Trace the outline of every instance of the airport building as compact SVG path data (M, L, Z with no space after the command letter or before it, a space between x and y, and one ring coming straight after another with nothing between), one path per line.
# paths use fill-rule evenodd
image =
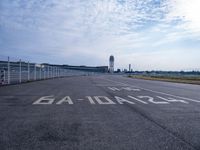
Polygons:
M87 66L75 66L67 65L63 65L63 67L61 68L66 69L74 70L85 71L92 72L107 73L108 71L108 66L99 66L95 67Z

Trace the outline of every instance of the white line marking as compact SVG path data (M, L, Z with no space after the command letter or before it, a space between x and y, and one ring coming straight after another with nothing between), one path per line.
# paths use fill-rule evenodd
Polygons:
M117 104L112 101L112 100L105 96L94 96L95 100L100 104ZM102 99L106 100L104 103L102 100Z
M154 101L154 98L149 96L138 96L138 98L142 98L140 99L145 98L150 102L156 104L170 104L168 102L164 101Z
M95 103L91 96L87 96L85 97L89 100L90 104L95 104Z
M131 104L136 104L134 102L126 100L126 99L116 96L115 97L115 98L118 102L120 104L124 104L124 102Z
M132 99L140 102L144 104L148 104L148 103L141 100L132 96L128 95L128 97Z
M129 91L133 91L138 92L142 90L134 88L128 87L126 87L128 86L119 88L113 87L109 87L107 88L113 91L120 91L124 90Z
M76 99L79 101L83 101L85 99Z
M96 84L96 86L100 86L109 87L112 85L108 84ZM111 86L118 86L116 87L120 86L119 87L124 85L119 84L116 84Z
M121 90L115 87L109 87L107 88L113 91L119 91Z
M33 105L49 105L53 103L55 99L53 95L51 96L45 96L40 98L33 103Z
M144 88L138 86L134 86L129 84L126 84L122 82L115 81L108 79L103 79L105 80L113 82L118 83L124 84L125 86L129 86L138 88L148 91L155 93L161 94L174 97L187 100L190 101L191 101L195 102L200 103L200 101L189 98L178 96L166 93L158 91L156 91Z
M173 98L169 98L169 99L159 96L156 96L159 98L166 101L171 102L181 102L187 104L189 103L184 100L178 100Z
M137 91L137 92L142 90L138 89L137 89L129 87L123 87L120 89L123 89L129 91Z
M56 103L58 105L62 104L63 103L73 104L73 103L70 97L68 96L65 97Z

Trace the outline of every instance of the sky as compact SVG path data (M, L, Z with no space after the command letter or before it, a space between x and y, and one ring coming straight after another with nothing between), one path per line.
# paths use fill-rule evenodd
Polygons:
M133 70L165 70L169 71L192 70L200 70L200 0L0 0L0 58L8 56L14 59L20 59L40 63L50 63L74 65L103 66L108 64L109 56L114 54L115 60L115 69L122 69L127 68L130 63Z

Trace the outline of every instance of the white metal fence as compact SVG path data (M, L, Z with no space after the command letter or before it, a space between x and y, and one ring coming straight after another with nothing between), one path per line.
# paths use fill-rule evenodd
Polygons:
M22 61L21 59L17 61L12 61L8 56L7 60L0 60L0 85L13 84L26 82L54 78L79 75L84 75L88 74L87 72L75 70L65 69L64 70L63 66L47 64L39 64Z

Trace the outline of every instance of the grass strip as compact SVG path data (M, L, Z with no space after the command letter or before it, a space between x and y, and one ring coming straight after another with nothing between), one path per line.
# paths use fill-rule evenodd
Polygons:
M179 76L152 76L148 75L150 76L144 75L130 75L127 77L139 79L152 80L162 81L171 82L180 83L195 84L200 85L200 78L199 76L195 77L191 77Z

